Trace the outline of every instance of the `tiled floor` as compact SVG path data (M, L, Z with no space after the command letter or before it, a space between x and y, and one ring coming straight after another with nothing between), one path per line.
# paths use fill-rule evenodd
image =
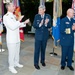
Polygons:
M20 58L20 64L21 62L24 66L24 67L20 69L21 68L16 68L18 72L16 75L75 75L75 70L74 72L69 70L66 66L66 68L63 72L60 68L61 53L61 49L59 46L56 50L55 48L55 52L59 55L57 56L52 56L48 53L52 52L53 48L53 40L50 38L49 38L46 51L46 67L42 67L40 63L41 70L40 68L40 70L36 70L33 65L33 61L34 51L34 36L32 35L25 35L25 42L21 43L21 47ZM5 35L4 33L3 36L3 47L5 50L5 52L1 52L0 55L0 75L15 75L13 74L10 72L9 73L8 66L8 51L6 46ZM75 67L75 62L73 63L73 67ZM75 60L75 52L74 54L74 58L73 59Z

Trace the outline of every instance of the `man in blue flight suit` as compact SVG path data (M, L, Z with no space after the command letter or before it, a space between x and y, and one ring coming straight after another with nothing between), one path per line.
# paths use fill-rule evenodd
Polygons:
M42 5L39 6L39 8L38 8L38 14L37 15L36 14L34 19L33 26L37 30L35 31L35 51L34 51L34 65L36 69L40 69L40 67L39 67L39 56L40 56L40 54L41 54L41 61L40 61L42 65L42 66L46 66L46 64L45 64L45 51L46 51L46 45L47 45L47 41L49 37L49 31L48 30L50 27L51 26L51 18L49 14L45 14L45 6ZM41 52L41 53L40 53Z
M73 53L74 39L74 35L75 25L73 25L73 19L72 19L74 15L74 10L70 8L67 10L67 16L61 20L60 27L60 42L62 51L61 55L62 53L61 60L61 69L64 70L66 65L66 57L67 59L67 66L70 70L74 71L74 68L72 66L72 61Z

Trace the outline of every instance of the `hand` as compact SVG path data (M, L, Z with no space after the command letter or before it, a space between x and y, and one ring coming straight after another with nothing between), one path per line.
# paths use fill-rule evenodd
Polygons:
M18 21L21 21L24 16L25 15L18 17Z
M49 21L49 19L46 19L45 21L45 25L47 25Z
M44 20L42 19L40 24L43 25Z
M26 24L30 22L30 20L29 19L25 20L24 24L25 23Z
M72 30L75 30L75 25L73 25L72 28Z
M0 22L2 22L2 18L0 18Z

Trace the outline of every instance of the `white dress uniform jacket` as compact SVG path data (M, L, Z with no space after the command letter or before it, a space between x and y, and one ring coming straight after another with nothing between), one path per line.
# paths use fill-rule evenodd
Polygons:
M3 22L7 30L6 39L7 43L16 43L20 42L20 38L19 29L21 27L25 27L26 26L23 22L21 23L18 21L16 19L13 13L9 12L6 12L8 13L4 15L3 18Z

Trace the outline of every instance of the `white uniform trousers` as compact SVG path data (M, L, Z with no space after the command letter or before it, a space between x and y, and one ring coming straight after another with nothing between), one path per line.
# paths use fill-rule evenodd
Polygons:
M19 59L20 47L20 43L9 43L11 44L7 43L8 51L9 55L8 53L8 59L9 67L14 67L18 62L19 64Z
M74 33L74 52L75 50L75 31Z

